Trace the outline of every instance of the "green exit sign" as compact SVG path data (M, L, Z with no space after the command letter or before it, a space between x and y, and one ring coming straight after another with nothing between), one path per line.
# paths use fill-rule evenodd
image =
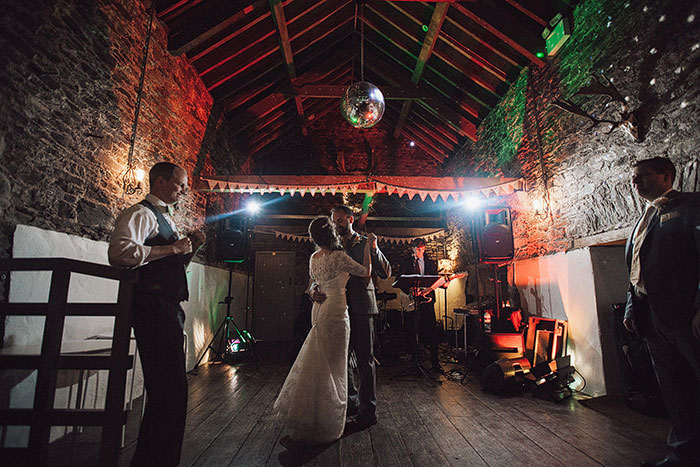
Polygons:
M563 18L555 25L545 40L545 48L548 56L554 56L563 45L567 41L571 34L571 30L569 21L567 18Z

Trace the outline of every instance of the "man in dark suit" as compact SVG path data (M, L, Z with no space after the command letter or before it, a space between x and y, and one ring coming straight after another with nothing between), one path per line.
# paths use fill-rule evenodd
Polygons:
M376 408L376 372L374 356L374 341L375 331L374 320L378 313L375 295L375 288L371 279L351 275L345 288L350 320L350 350L357 360L348 366L348 417L356 416L347 427L348 431L361 430L377 423ZM331 209L331 218L342 241L346 253L356 261L362 263L367 238L354 231L353 227L354 217L353 211L348 206L340 205ZM384 280L391 275L391 265L379 249L375 238L374 244L370 247L372 272ZM325 295L312 289L311 297L315 301L325 301Z
M638 194L648 202L644 215L637 223L627 243L626 254L630 277L624 324L629 331L638 332L647 342L664 401L672 422L672 428L667 440L668 454L660 461L642 463L651 466L700 465L700 355L700 296L698 288L700 284L700 193L681 193L672 189L676 173L673 163L667 158L657 157L636 162L632 183Z
M421 342L430 346L432 370L437 373L442 373L442 369L439 363L438 355L439 351L438 335L435 316L435 291L431 291L419 299L418 312L419 310L419 335ZM437 262L425 256L426 244L425 240L419 238L412 241L412 254L402 260L400 267L400 275L407 275L418 274L423 275L438 275ZM409 320L408 328L409 332L409 338L414 335L413 320Z

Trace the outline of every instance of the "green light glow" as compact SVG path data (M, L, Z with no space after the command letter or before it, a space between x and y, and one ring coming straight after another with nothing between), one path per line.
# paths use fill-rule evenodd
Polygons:
M515 158L523 136L523 123L526 99L525 93L527 88L528 78L528 73L526 68L513 84L499 104L493 108L477 129L477 141L473 144L474 162L477 173L487 175L495 175L500 173L500 168L509 163Z
M368 212L370 204L371 204L373 196L371 194L367 193L366 192L363 202L362 207L362 211L363 213Z
M427 25L422 25L422 28L423 32L428 32L429 29Z
M537 52L536 55L536 57L541 58L545 57L544 56L544 53L542 52Z
M619 62L630 49L629 38L635 36L645 25L645 16L652 16L644 13L642 8L625 8L625 2L612 0L588 0L579 4L573 14L572 35L558 53L561 61L559 69L562 91L565 98L569 98L590 80L592 75L596 75L609 66Z

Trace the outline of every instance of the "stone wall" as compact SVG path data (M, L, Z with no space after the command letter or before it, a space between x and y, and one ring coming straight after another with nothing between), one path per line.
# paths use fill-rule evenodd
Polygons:
M642 204L630 186L631 164L637 160L658 156L670 157L678 167L677 188L687 191L699 190L698 168L700 137L700 42L700 2L661 1L648 4L615 0L588 0L580 3L573 15L573 35L556 56L544 68L532 67L526 71L527 85L513 88L499 106L520 113L519 98L510 94L521 92L525 98L524 117L509 119L509 128L505 133L500 119L486 119L479 131L480 143L471 145L449 162L454 171L464 173L502 173L507 176L522 176L528 184L528 193L510 197L507 201L514 209L513 233L516 239L516 258L524 259L567 250L579 244L596 244L596 237L606 241L623 239L642 210ZM602 74L610 79L628 103L629 109L638 119L641 136L637 142L621 126L611 130L612 125L603 123L595 126L585 117L567 112L553 105L554 100L569 99L583 110L599 119L621 121L624 111L621 104L599 95L573 95L592 83L591 78ZM487 153L506 153L493 135L522 135L511 162L495 159L490 165L483 162ZM549 209L536 213L531 202L540 198Z
M19 223L77 235L96 240L105 240L109 234L114 216L126 206L139 200L140 196L122 196L120 176L127 162L149 15L139 1L48 1L24 2L13 0L5 4L0 29L0 56L2 60L0 96L3 106L0 120L0 257L9 256L14 226ZM211 98L194 71L184 58L173 57L166 49L167 32L156 18L153 25L134 154L136 165L147 170L154 163L161 160L179 163L191 172L195 163L211 106ZM180 208L177 221L187 231L203 222L203 195L192 195Z

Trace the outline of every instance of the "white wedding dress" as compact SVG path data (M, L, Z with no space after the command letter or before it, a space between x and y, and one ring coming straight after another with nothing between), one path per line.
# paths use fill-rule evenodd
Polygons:
M321 303L314 303L312 310L312 327L286 379L274 406L276 413L282 417L294 440L312 444L328 443L341 438L344 429L347 405L347 366L349 335L350 330L345 291L346 284L350 274L364 276L364 268L342 251L335 251L321 256L317 250L310 258L310 275L327 298Z

